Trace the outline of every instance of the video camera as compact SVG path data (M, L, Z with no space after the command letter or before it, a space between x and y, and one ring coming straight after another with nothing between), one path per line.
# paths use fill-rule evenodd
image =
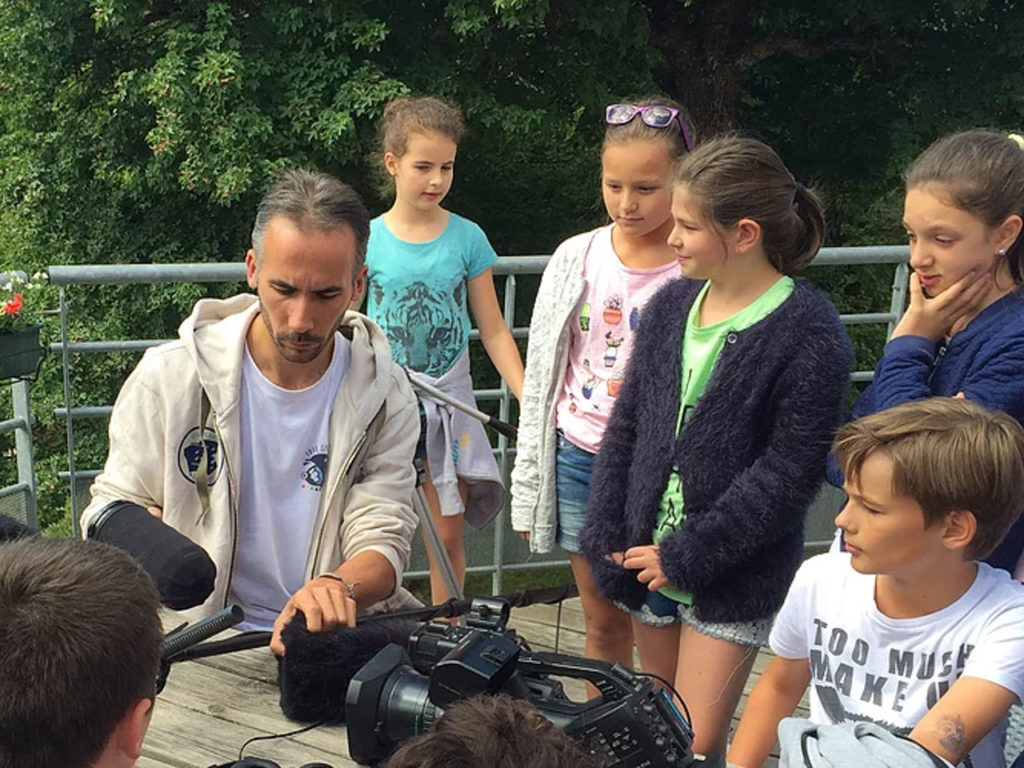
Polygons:
M609 768L686 768L693 764L691 727L666 693L622 665L547 652L534 652L506 625L511 610L508 602L498 598L475 598L463 627L438 622L421 624L410 636L407 649L395 644L387 645L353 676L346 695L346 718L350 757L362 765L375 765L383 761L401 742L430 728L448 704L477 694L502 692L527 701ZM557 677L587 680L602 694L597 698L580 704L569 699Z

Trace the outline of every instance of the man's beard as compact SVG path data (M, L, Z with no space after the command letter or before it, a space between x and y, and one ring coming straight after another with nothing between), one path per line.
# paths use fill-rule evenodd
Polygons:
M321 337L311 333L293 333L277 334L271 324L269 316L263 309L261 301L261 314L266 329L281 357L291 363L310 363L317 359L324 350L330 338ZM302 343L310 345L302 348L296 348L288 346L289 343Z

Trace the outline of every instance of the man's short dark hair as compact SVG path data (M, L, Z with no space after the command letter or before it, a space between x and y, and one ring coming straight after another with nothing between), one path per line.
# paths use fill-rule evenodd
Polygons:
M100 756L116 726L139 700L154 698L162 638L159 597L153 582L137 562L120 549L93 540L31 538L0 546L0 768L87 768Z
M356 242L356 271L364 264L369 234L369 215L361 198L350 186L328 174L301 169L290 169L281 173L259 204L252 234L252 247L258 268L262 260L263 238L268 225L275 216L283 216L304 232L327 232L347 225L352 229Z
M527 702L504 695L479 695L456 703L446 710L433 729L402 744L386 763L384 768L598 768L599 763Z

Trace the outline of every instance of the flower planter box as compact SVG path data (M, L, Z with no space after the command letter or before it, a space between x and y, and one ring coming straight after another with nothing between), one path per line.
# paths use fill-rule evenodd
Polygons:
M38 369L41 352L40 341L40 325L34 325L11 331L0 333L0 380L34 376Z

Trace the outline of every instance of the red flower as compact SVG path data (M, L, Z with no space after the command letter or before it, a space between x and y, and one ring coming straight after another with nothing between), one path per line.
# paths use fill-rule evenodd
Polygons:
M3 314L12 315L23 309L23 301L21 293L15 293L12 299L5 304Z

